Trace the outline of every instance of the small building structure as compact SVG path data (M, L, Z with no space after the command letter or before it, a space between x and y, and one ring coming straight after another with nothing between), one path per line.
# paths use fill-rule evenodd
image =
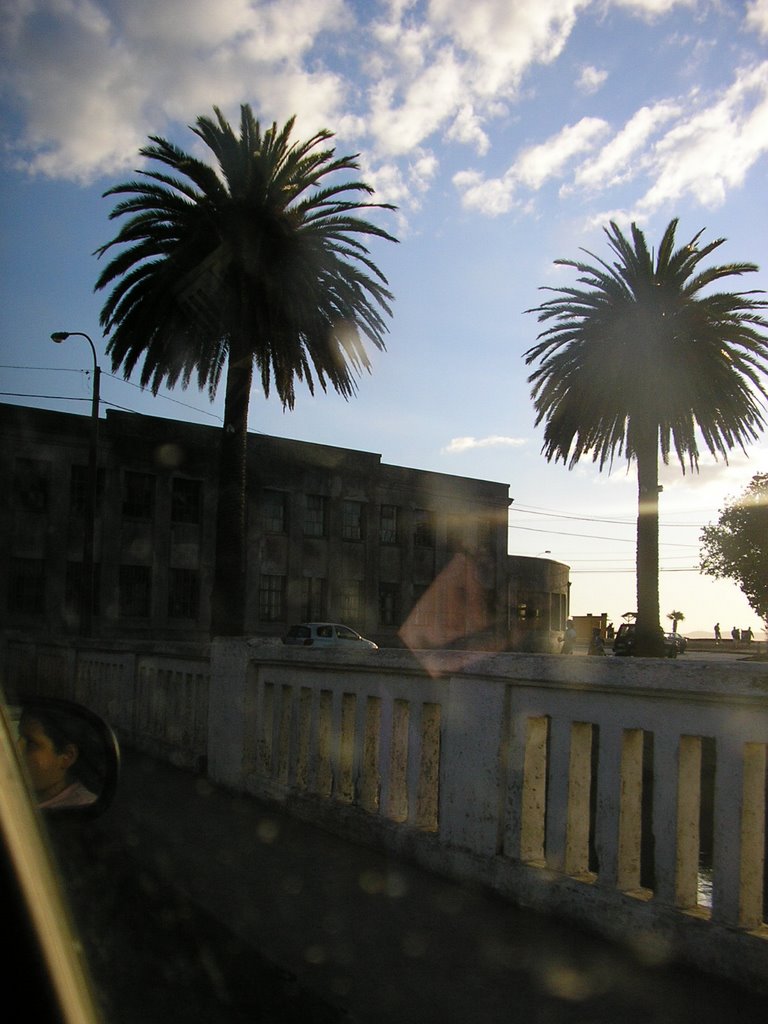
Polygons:
M550 560L507 556L509 485L388 465L377 454L249 433L248 446L246 633L278 638L292 622L327 619L344 622L384 646L554 650L567 611L568 567ZM214 561L218 428L112 410L100 421L95 526L93 632L103 637L197 640L208 638ZM79 631L83 546L88 491L89 417L0 404L0 471L6 486L0 508L0 571L4 580L3 621L8 629L66 634Z

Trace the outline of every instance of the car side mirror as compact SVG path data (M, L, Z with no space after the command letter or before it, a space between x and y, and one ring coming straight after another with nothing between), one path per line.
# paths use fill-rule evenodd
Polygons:
M32 799L46 816L75 816L93 818L103 813L112 803L117 788L120 766L120 751L117 739L112 729L101 717L82 705L63 699L32 696L20 697L13 717L17 726L20 759L26 770L27 781L32 791Z

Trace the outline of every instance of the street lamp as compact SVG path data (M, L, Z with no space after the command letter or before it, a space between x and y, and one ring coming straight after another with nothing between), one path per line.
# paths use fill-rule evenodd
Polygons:
M97 499L97 460L99 421L100 371L94 344L90 337L82 332L53 332L50 338L56 343L61 343L73 336L83 337L89 343L93 357L93 371L90 438L89 442L88 487L84 511L84 533L80 598L81 602L80 631L83 636L92 635L93 627L95 543L95 515Z

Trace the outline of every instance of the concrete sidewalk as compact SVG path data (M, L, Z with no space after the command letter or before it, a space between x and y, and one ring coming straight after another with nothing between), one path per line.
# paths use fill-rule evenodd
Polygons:
M143 756L127 753L118 798L103 825L160 884L169 884L238 939L243 950L256 950L296 978L301 987L338 1009L337 1017L365 1024L434 1024L446 1022L552 1024L682 1024L763 1023L767 1002L693 973L645 964L603 940L514 907L495 896L444 881L416 867L337 838L250 799L219 790L205 780Z

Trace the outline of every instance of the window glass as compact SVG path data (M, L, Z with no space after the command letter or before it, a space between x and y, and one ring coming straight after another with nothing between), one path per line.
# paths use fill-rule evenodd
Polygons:
M275 534L283 534L287 532L287 516L286 512L287 496L285 492L265 488L262 492L261 501L261 510L262 526L265 532Z
M175 523L188 523L197 524L201 522L202 495L202 481L178 477L172 479L171 508L171 520Z
M379 539L382 544L396 544L398 540L398 507L394 505L386 504L381 506L380 513Z
M306 536L317 537L324 537L326 532L325 523L326 499L320 495L314 495L310 494L305 496L305 509L304 532Z
M120 614L129 617L149 618L151 603L151 567L142 565L121 565L119 573L119 592Z
M269 622L282 621L285 616L285 579L284 575L261 574L259 586L259 619L263 622Z
M393 626L399 624L399 584L390 582L382 582L379 588L379 624L387 626Z
M39 513L47 511L49 503L51 465L49 461L27 458L17 458L15 462L14 491L17 505L28 512Z
M155 495L155 478L152 474L130 471L126 471L123 480L123 500L122 513L127 518L149 520L153 519Z
M418 546L427 547L434 547L435 539L434 513L430 510L420 509L416 509L414 513L414 536L415 542Z
M336 626L337 639L351 641L359 641L359 635L355 632L347 627L343 626Z
M89 467L75 463L71 466L70 481L70 511L80 515L84 514L90 499L90 476ZM97 501L103 497L105 477L105 471L103 467L98 467L96 481L96 495Z
M10 561L10 572L8 594L8 606L11 613L28 614L42 614L45 610L45 581L44 560L35 558L12 557Z
M168 614L170 618L197 619L199 606L199 574L197 570L185 568L170 568L169 575Z
M345 500L343 504L342 517L342 537L346 540L361 540L363 536L363 512L364 506L361 502L349 500Z
M342 582L341 591L341 612L342 616L346 621L359 622L362 610L362 582L357 580L351 580L347 579Z
M311 621L324 618L327 614L326 599L327 586L325 578L317 577L305 577L302 582L302 618Z
M65 579L65 604L69 611L79 612L81 604L82 561L68 561L66 566ZM100 564L93 564L93 614L98 614L100 610Z

